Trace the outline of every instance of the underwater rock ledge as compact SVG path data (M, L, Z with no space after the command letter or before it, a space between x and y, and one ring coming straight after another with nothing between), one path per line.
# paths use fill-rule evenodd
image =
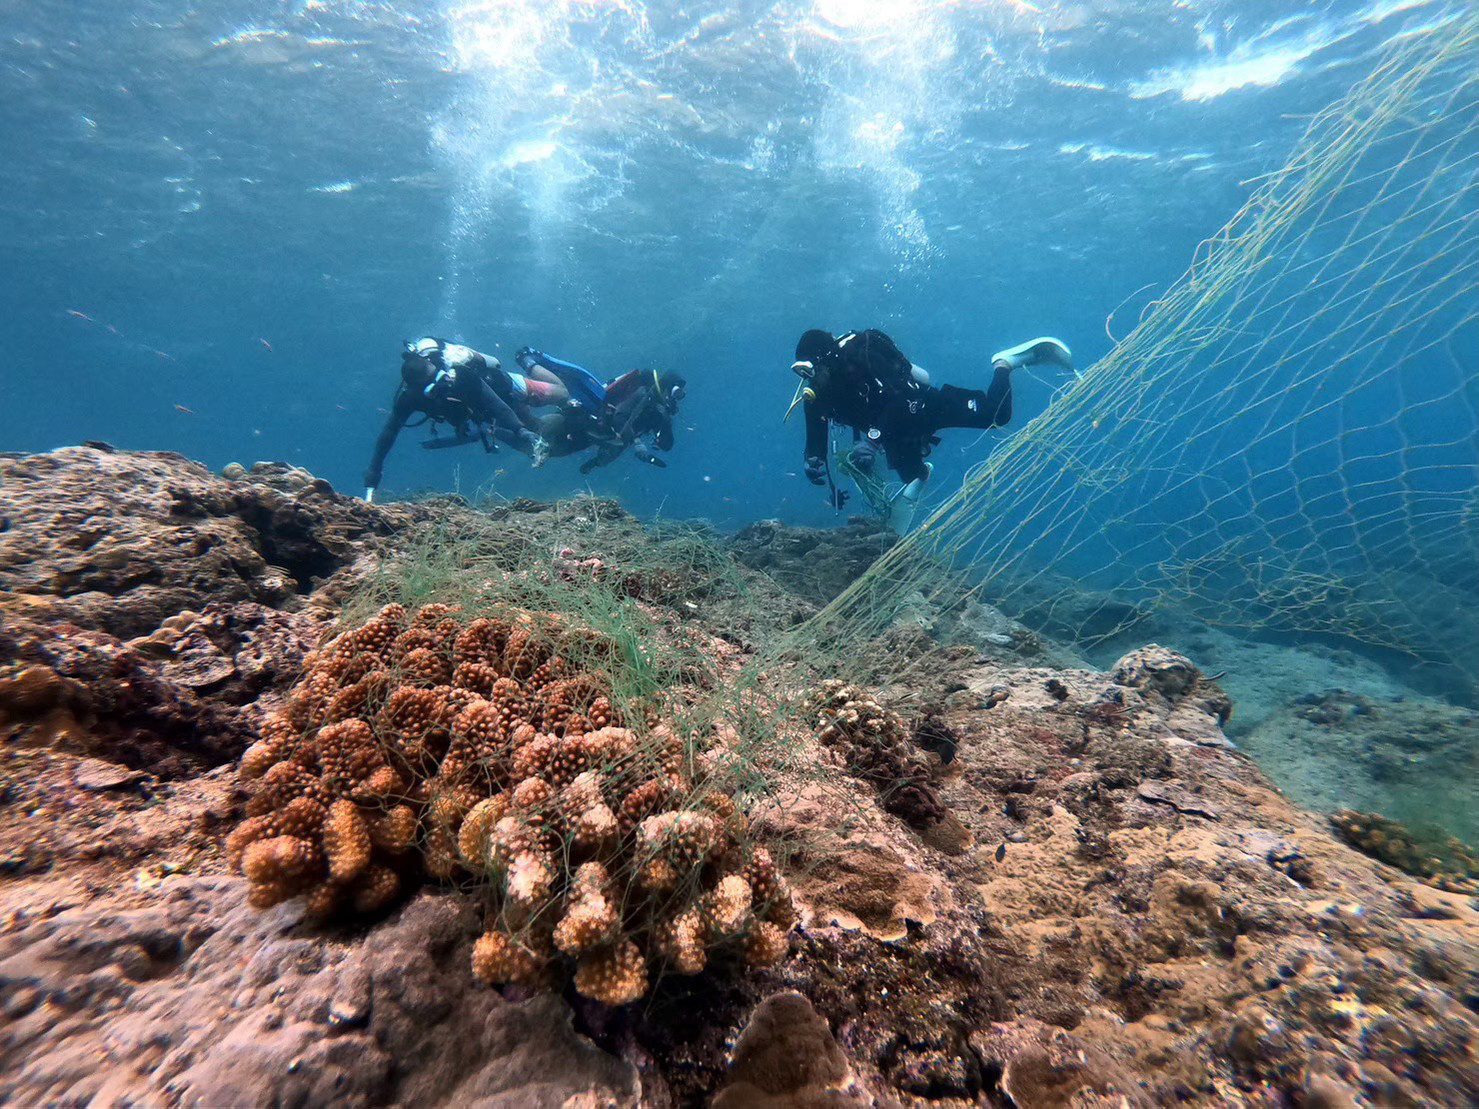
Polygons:
M1345 845L1321 816L1295 808L1222 735L1227 696L1180 655L1149 645L1107 672L1041 666L1041 655L955 653L930 692L929 734L949 737L951 761L923 750L909 762L928 768L928 813L901 808L857 741L809 736L801 749L820 774L780 770L751 823L785 845L800 923L780 964L750 973L672 978L638 1004L606 1008L572 993L482 986L468 971L483 924L467 897L428 881L376 917L324 927L308 924L301 898L258 912L223 848L246 803L233 765L300 679L305 655L327 641L346 603L384 560L429 534L476 530L508 544L510 561L613 576L672 635L733 666L751 655L765 628L803 619L817 603L746 567L742 604L712 581L726 555L684 539L684 562L636 570L625 554L644 542L643 526L610 501L516 502L485 511L452 501L368 506L289 466L261 465L222 478L179 456L89 446L0 460L0 1081L6 1102L183 1104L860 1105L1460 1104L1478 1101L1479 916L1473 898L1428 886ZM807 537L824 566L853 566L864 536ZM916 703L884 679L868 712L890 721ZM902 717L887 728L891 752L909 731Z

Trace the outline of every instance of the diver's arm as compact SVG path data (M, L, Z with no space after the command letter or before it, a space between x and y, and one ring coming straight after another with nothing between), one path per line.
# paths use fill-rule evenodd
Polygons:
M828 419L820 413L816 400L808 398L804 403L804 414L806 429L804 455L805 473L812 484L825 484L825 472L828 449Z
M656 431L652 438L656 448L665 452L670 452L673 448L675 441L672 416L669 412L663 411L658 414Z
M496 428L505 428L517 433L520 429L527 432L537 429L537 422L531 414L527 420L523 418L501 397L497 394L487 380L476 374L469 385L468 403L474 415L480 422L492 424ZM495 369L492 373L503 374L502 369Z
M606 466L617 459L626 449L626 443L603 444L579 466L579 472L584 475L591 473L594 469Z
M367 501L372 499L374 490L379 484L383 476L383 465L398 436L400 430L416 409L415 398L403 387L397 393L390 413L375 443L370 463L364 475Z
M670 450L672 445L671 433L668 435L666 447L663 442L659 432L657 437L649 436L638 439L633 445L633 454L641 461L659 468L667 468L667 463L656 454L656 449Z
M631 404L628 409L617 408L618 423L614 430L617 438L624 444L628 445L635 441L639 433L639 425L647 411L647 405L640 399Z

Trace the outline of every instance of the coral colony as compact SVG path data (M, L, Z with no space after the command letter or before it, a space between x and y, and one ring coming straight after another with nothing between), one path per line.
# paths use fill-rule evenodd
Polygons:
M431 603L412 616L395 604L312 655L287 706L264 725L264 738L244 753L240 775L256 787L245 818L228 839L228 858L251 881L251 903L262 908L305 895L310 918L375 913L420 875L482 889L487 898L487 930L474 947L473 972L487 984L553 985L573 966L575 990L596 1001L619 1006L646 994L655 973L699 974L717 951L732 951L750 966L769 966L784 957L795 916L790 894L766 849L750 845L745 819L728 795L697 785L690 765L694 751L651 709L630 722L613 704L609 682L598 670L580 670L571 659L600 654L596 636L528 613L462 623L450 607Z

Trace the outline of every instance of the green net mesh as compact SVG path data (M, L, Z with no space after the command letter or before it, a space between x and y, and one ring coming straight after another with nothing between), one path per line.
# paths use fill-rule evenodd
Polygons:
M1404 39L1373 74L1313 121L1285 167L1260 182L1247 205L1202 247L1180 282L1149 306L1130 335L970 473L958 491L804 630L816 642L863 636L889 623L912 597L949 603L973 586L1010 613L1069 642L1088 646L1124 632L1151 613L1179 607L1214 625L1340 635L1444 667L1471 695L1479 675L1479 620L1469 614L1479 581L1479 15L1455 13L1438 32Z

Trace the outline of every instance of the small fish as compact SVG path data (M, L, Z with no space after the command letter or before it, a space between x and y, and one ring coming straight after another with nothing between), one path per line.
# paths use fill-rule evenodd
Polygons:
M720 499L725 503L733 503L734 498L730 496L725 496Z
M120 336L121 334L119 330L112 324L106 324L105 326L107 331L114 336Z
M786 476L794 478L799 476L797 472L793 471L786 471Z
M175 404L174 408L177 412L188 415L193 415L195 414L192 409L180 404Z
M508 472L506 468L499 468L494 472L493 477L496 479L500 479L505 476Z
M713 479L711 475L704 475L702 480L706 483L711 483Z
M336 403L335 408L340 411L349 411L346 405Z
M89 322L95 322L91 316L79 310L73 309L67 309L67 315L77 319Z
M693 426L686 426L685 430L691 433L696 432L696 428Z
M258 342L270 353L275 353L273 346L266 338L259 337Z
M256 437L261 437L263 433L260 428L253 428L252 434Z
M997 848L995 854L995 859L998 863L1003 861L1006 855L1006 845L1003 841Z
M153 353L162 360L173 362L176 361L172 355L162 350L154 350Z

